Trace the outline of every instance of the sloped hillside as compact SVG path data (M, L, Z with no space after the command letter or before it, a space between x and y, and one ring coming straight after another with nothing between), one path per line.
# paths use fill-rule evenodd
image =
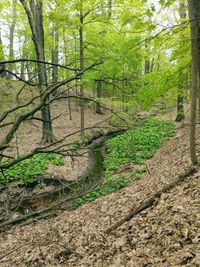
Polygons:
M190 176L182 183L161 196L154 205L141 213L109 234L103 232L130 211L138 207L143 201L177 176L183 171L189 168L190 164L188 153L188 128L179 128L175 137L161 148L152 159L147 162L148 172L143 174L140 180L134 182L124 189L86 204L73 211L65 212L55 218L36 222L30 225L18 227L5 233L1 233L0 240L0 266L4 267L11 266L79 266L83 267L94 266L104 267L109 266L123 267L146 266L200 266L200 171Z

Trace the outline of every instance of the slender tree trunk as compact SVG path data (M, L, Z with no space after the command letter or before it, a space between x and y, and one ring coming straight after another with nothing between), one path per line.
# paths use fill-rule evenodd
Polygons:
M179 122L183 120L185 116L184 115L184 89L185 87L183 81L183 73L180 69L179 75L180 77L180 81L178 87L177 104L177 115L175 121ZM179 1L179 13L181 21L184 21L186 17L186 7L184 2ZM181 36L179 37L182 37L182 33L180 33Z
M69 116L70 122L72 120L72 116L71 103L70 97L68 97L68 106L69 112ZM68 96L70 96L70 92L68 89ZM67 86L67 85L66 84L66 86Z
M99 100L102 96L102 82L103 81L99 80L97 82L97 87L96 91L97 95L96 93L97 98L96 109L96 113L99 114L103 114L100 103L99 104Z
M53 43L52 51L52 63L57 64L58 64L58 60L59 60L58 58L59 54L58 49L59 37L57 25L53 25L52 34L52 45ZM52 69L52 80L53 84L56 84L58 81L58 66L53 66ZM57 93L56 89L53 93L53 95L54 97Z
M84 67L84 52L83 29L83 21L84 19L82 7L83 1L81 0L80 17L80 22L79 35L80 53L80 69L81 71ZM84 88L81 80L80 82L80 110L81 108L80 116L81 126L80 124L81 132L81 136L83 139L84 133L84 101L83 96L84 98Z
M150 72L150 59L146 59L145 62L145 74L151 73Z
M178 122L180 122L185 118L184 113L184 102L183 89L182 85L179 85L178 88L177 103L177 113L175 121Z
M16 24L16 15L17 17L16 8L17 0L12 0L12 21L10 26L9 41L10 42L9 45L9 59L12 60L13 60L14 56L14 32ZM8 67L8 69L10 72L14 72L13 71L14 66L13 63L10 63ZM12 79L12 74L8 74L9 79Z
M145 66L144 73L146 74L150 73L151 67L151 65L149 56L149 54L147 58L146 56L145 62ZM145 45L146 51L148 53L149 53L149 49L147 45Z
M0 33L0 61L4 61L5 60L3 47L3 43L1 37L1 31ZM0 77L4 78L7 77L5 70L4 72L5 67L6 66L1 64L0 67Z
M24 80L25 80L25 62L21 62L20 73L20 78ZM23 58L23 57L22 56L22 58Z
M109 21L112 15L112 1L114 0L108 0L108 19Z
M192 164L196 164L197 162L196 147L196 122L197 100L197 91L198 81L197 76L199 64L199 60L198 55L199 57L198 49L199 27L200 29L199 19L199 15L198 11L200 10L200 4L199 0L188 0L189 15L191 32L192 57L192 66L191 95L191 108L190 129L190 153Z
M77 69L77 61L76 57L77 53L77 39L75 34L74 36L74 45L75 61L75 69ZM76 98L75 101L75 109L77 113L79 110L79 102L78 98ZM78 91L79 91L78 88L78 81L76 78L75 83L75 92L77 97L78 95L79 94ZM75 70L75 75L77 74Z
M29 7L26 1L27 0L19 0L22 4L27 15L27 16L32 33L32 38L34 43L36 54L36 58L41 61L45 61L44 44L44 38L43 17L43 1L41 0L37 0L35 4L35 0L30 0L29 4L30 6ZM44 143L50 143L54 141L52 126L50 108L49 104L47 104L41 109L42 121L43 126L42 129L43 130L42 141ZM39 85L41 93L43 92L47 85L47 77L46 68L45 64L41 63L37 64L38 69L38 73ZM47 101L48 103L48 98Z
M25 36L25 39L22 45L21 52L21 58L26 58L26 45L27 39ZM25 70L26 62L21 62L20 77L25 80ZM28 65L28 62L27 63Z
M160 66L161 56L162 55L158 54L156 67L156 71L159 72L160 70Z
M123 101L122 107L122 111L125 112L126 112L126 108L125 97L125 89L126 85L125 80L126 74L125 65L125 61L123 61L123 70L122 85L123 90L122 95L122 103Z
M116 88L116 79L115 75L113 75L112 80L112 90L110 94L111 100L112 98L111 103L111 110L114 110L114 99Z
M67 63L68 60L67 53L67 42L64 30L63 28L63 33L64 47L64 51L65 63L67 66L68 61ZM70 95L70 89L67 90L68 98L68 105L69 115L69 119L72 120L72 115L71 102L71 98L69 97ZM66 77L68 76L67 69L66 71ZM67 85L66 86L67 88Z
M152 58L150 66L150 72L152 72L154 68L155 60L156 59Z
M25 62L25 67L27 74L29 82L31 79L32 81L32 75L31 70L29 66L28 62Z
M98 99L102 98L103 92L103 76L102 73L99 80L97 80L96 95ZM112 1L114 0L108 0L108 7L107 20L108 24L110 20L112 15ZM97 99L96 108L96 113L99 114L103 114L102 109ZM104 35L105 33L105 31L104 30L99 33L99 34ZM102 61L101 57L100 60L101 61Z

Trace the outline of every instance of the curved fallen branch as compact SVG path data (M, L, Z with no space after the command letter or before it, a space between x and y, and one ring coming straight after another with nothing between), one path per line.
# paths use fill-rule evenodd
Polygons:
M40 219L44 219L48 217L57 215L59 208L63 204L67 205L65 210L69 209L67 203L71 203L75 199L91 191L95 190L101 186L102 182L102 173L103 169L99 166L98 177L97 182L91 184L86 190L80 186L81 192L75 192L57 201L54 201L53 204L47 207L16 218L14 219L10 219L4 222L0 223L0 232L3 232L9 229L15 225L24 225L29 224L36 221ZM95 167L98 163L94 157L93 153L96 153L96 148L98 147L108 139L124 132L124 129L120 129L115 131L104 134L94 138L88 142L86 146L89 150L89 161L87 170L82 173L75 182L71 182L64 183L63 179L54 181L54 183L59 180L59 186L54 191L50 192L52 198L53 197L60 195L60 192L64 193L67 190L77 184L81 183L85 183L92 174ZM37 199L44 200L48 197L49 192L44 192L39 195L33 196L28 195L21 201L20 205L26 204ZM30 188L37 183L39 179L36 179L29 183ZM44 177L39 181L45 181L46 185L49 179ZM16 207L20 201L15 199ZM12 209L16 208L15 205Z
M30 213L29 214L18 217L17 218L8 220L0 224L0 233L10 229L12 226L17 225L26 225L41 219L45 219L47 217L51 216L55 216L58 214L57 210L60 210L57 207L70 201L70 202L79 197L91 191L96 190L101 183L101 181L100 181L88 190L81 193L74 195L76 196L71 196L63 199L57 202L46 208ZM31 219L28 221L26 220ZM64 209L67 210L67 209L68 208Z
M130 220L138 214L144 210L152 206L158 197L159 199L163 193L165 193L182 182L189 176L195 172L196 172L196 168L192 167L191 168L180 174L179 176L169 183L163 186L163 188L155 193L151 196L142 202L140 206L139 207L135 209L130 211L127 215L111 226L105 230L105 233L108 234L122 225Z

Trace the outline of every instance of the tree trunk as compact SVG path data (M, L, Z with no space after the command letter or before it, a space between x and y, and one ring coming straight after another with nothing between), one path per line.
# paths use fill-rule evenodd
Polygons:
M103 90L103 77L102 72L100 77L98 81L97 79L97 83L96 92L97 102L95 106L96 106L96 110L95 110L97 114L103 114L102 109L100 105L99 100L102 96ZM111 18L112 14L112 1L114 0L108 0L108 5L107 22L109 22ZM103 30L98 34L104 35L105 33L105 31ZM98 59L102 62L103 62L102 58Z
M14 32L16 24L16 6L17 2L16 0L12 0L12 8L13 6L12 13L12 21L10 26L9 41L9 59L12 60L13 60L14 56L14 48L13 50L14 42ZM8 70L11 72L13 72L13 67L14 69L13 63L10 63L8 67ZM8 76L9 79L12 79L13 75L9 73Z
M80 69L81 71L84 67L84 52L83 29L83 22L84 18L82 8L82 4L83 4L82 0L81 0L80 15L80 22L79 35L80 53ZM84 94L84 88L81 80L80 82L80 108L81 110L80 115L81 127L80 125L81 132L81 136L83 139L84 133L84 98L83 100Z
M185 116L184 115L184 87L183 76L183 72L181 70L179 71L180 81L178 87L177 104L177 115L175 121L179 122L183 120ZM185 20L186 18L186 8L185 3L181 2L179 2L179 13L181 21L181 22ZM180 30L180 37L182 37L182 33Z
M151 69L151 65L149 55L147 55L145 61L145 67L144 74L146 74L150 73ZM147 54L149 54L149 50L148 45L145 45L145 47Z
M35 4L35 0L30 0L29 4L30 8L25 0L20 0L24 8L28 18L29 23L32 33L32 38L34 43L36 54L36 56L37 60L41 61L45 61L44 44L44 39L43 18L43 7L42 0L37 0ZM41 109L42 121L43 126L42 129L43 130L42 141L44 143L50 143L54 141L53 134L50 109L50 108L49 104L47 104ZM41 93L43 92L44 88L46 88L47 84L47 77L46 68L45 64L41 63L37 64L38 69L38 73L39 85ZM47 101L48 103L48 98Z
M150 72L150 59L148 58L146 59L145 60L145 74L151 73Z
M197 75L199 67L199 44L198 38L199 39L200 26L199 19L200 15L199 12L200 8L200 4L199 0L188 0L189 15L190 23L191 34L192 56L192 66L191 95L191 108L190 129L190 153L192 164L196 164L197 162L196 149L196 120L197 100L197 90L198 82Z
M4 61L5 59L4 54L3 45L1 37L1 31L0 33L0 61ZM4 72L5 68L5 65L2 65L1 63L0 68L0 77L3 78L7 77L5 70Z
M102 82L103 81L99 80L97 82L97 87L96 91L97 95L95 96L97 96L96 111L97 114L103 114L100 103L99 104L99 100L102 96Z
M58 50L58 46L59 38L57 25L53 25L52 34L52 40L53 38L52 43L53 43L52 52L52 63L57 64L58 64L58 54L59 56ZM56 84L58 81L58 66L53 66L52 69L52 80L53 84ZM57 91L56 90L53 92L53 96L56 96L57 95Z
M70 122L72 120L72 116L71 103L70 93L70 89L68 89L68 106L69 112L69 116Z
M63 33L64 49L65 65L69 64L68 63L67 60L68 62L67 51L67 42L64 29L63 28ZM67 91L68 97L68 103L69 115L69 119L72 120L72 113L71 102L71 98L69 97L70 95L70 87ZM68 76L67 69L66 71L66 77ZM76 40L75 42L75 52L76 50ZM76 67L76 60L75 62L75 69ZM75 85L76 90L77 90L77 86ZM77 79L75 82L77 83ZM76 91L76 95L77 97L77 93ZM75 74L76 76L76 71ZM77 103L77 98L76 101Z
M180 122L185 118L184 113L184 102L183 89L181 85L179 85L177 99L177 113L175 121L178 122Z
M21 79L25 80L25 67L27 63L28 65L28 62L21 62L20 75ZM27 37L25 37L25 39L22 45L21 52L21 58L26 58L26 47ZM29 76L28 77L29 79Z
M109 21L112 15L112 1L114 0L108 0L108 19Z

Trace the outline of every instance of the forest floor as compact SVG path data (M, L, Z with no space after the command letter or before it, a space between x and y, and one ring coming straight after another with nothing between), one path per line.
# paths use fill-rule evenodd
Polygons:
M103 233L106 229L137 207L146 199L176 177L183 171L190 167L189 150L189 135L188 126L177 125L177 135L159 149L154 157L147 161L148 172L144 173L139 180L133 182L128 186L112 194L99 198L72 211L66 211L56 217L46 220L36 221L30 225L16 227L0 235L0 267L47 266L92 267L96 266L101 267L111 266L115 267L170 266L200 266L200 170L188 177L185 181L161 196L154 205L139 214L109 234ZM198 136L197 140L200 140L200 132L198 128ZM199 149L200 142L197 146Z
M53 122L53 130L54 136L56 141L61 140L66 137L64 141L58 144L64 146L71 143L80 140L80 107L71 104L72 120L70 120L69 113L68 101L63 100L51 105L51 111ZM29 153L37 147L41 147L45 146L41 143L42 136L41 125L40 121L33 120L25 123L20 127L17 133L10 146L5 153L10 156L25 155L23 154ZM78 176L82 174L87 167L88 156L87 151L83 151L79 152L84 155L73 157L64 157L64 166L57 166L50 164L47 172L45 173L48 175L57 176L64 179L71 180L76 180ZM94 109L93 106L85 109L85 128L89 129L84 132L88 135L92 135L97 132L99 128L105 129L109 127L108 118L108 114L104 114L100 115L94 113ZM0 132L0 141L7 133L9 127L5 127ZM39 114L36 116L40 117L40 112Z

